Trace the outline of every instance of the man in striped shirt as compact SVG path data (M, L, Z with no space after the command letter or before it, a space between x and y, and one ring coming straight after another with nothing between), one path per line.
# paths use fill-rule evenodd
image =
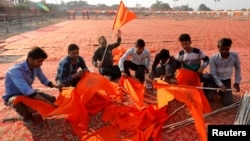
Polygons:
M222 104L226 106L232 104L232 91L230 90L225 90L227 89L231 89L231 79L233 72L233 68L235 68L235 82L233 86L237 93L238 92L240 91L240 83L242 78L241 75L241 69L240 62L238 54L234 52L230 52L231 44L232 44L232 40L228 38L223 38L218 41L218 45L217 45L219 52L213 55L210 59L210 64L209 62L210 67L210 71L214 78L216 84L220 89L219 93L222 99ZM210 99L214 99L213 98L214 95L210 95Z
M203 87L212 87L213 85L213 78L211 74L204 74L203 72L205 68L209 65L209 57L207 56L199 49L191 46L191 38L189 34L181 34L179 38L179 40L182 46L183 50L180 51L177 56L177 60L181 62L181 66L186 69L191 70L196 72L200 75L200 79L202 83L203 81ZM214 91L204 89L204 92L206 96L210 95L210 93L214 93Z

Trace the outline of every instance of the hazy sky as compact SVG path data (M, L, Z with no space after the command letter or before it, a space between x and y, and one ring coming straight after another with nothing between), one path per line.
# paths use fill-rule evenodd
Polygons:
M218 3L217 1L215 6L215 0L180 0L176 1L172 0L158 0L161 1L164 3L168 3L171 7L184 5L188 4L189 6L190 7L195 8L193 9L198 8L199 5L203 3L204 4L208 6L209 8L214 9L216 5L217 10L218 9L240 9L245 8L250 9L250 0L220 0ZM123 0L126 6L131 7L135 7L136 3L141 4L141 6L148 7L150 7L154 2L155 4L156 0ZM120 0L87 0L88 3L91 4L105 3L107 5L119 4Z
M215 0L176 0L178 1L170 0L158 0L161 1L164 3L168 3L170 6L171 7L184 5L188 4L190 8L197 9L200 4L204 4L208 6L209 8L214 9L233 9L231 10L241 9L243 8L250 9L250 0L218 0L220 1L215 3ZM136 3L141 4L142 7L150 7L154 2L155 4L156 0L123 0L126 6L131 7L135 7ZM113 5L114 4L119 4L120 0L84 0L82 1L86 1L90 4L105 4L109 6ZM48 3L53 2L53 3L58 2L58 3L62 0L46 0ZM63 0L66 2L71 1L69 0ZM36 1L41 1L39 0L33 0Z

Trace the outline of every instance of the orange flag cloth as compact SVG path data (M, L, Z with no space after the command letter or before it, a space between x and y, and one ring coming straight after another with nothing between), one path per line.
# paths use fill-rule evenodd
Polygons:
M127 9L124 4L123 1L120 1L120 3L117 14L116 13L116 17L113 25L112 30L118 29L125 24L130 21L136 18L136 16L134 12L127 10Z
M200 87L201 85L200 78L197 72L192 71L187 69L182 68L178 70L176 76L176 80L177 78L178 85L184 85ZM209 103L207 99L204 94L203 90L199 89L198 90L200 94L201 100L201 101L203 109L203 110L204 113L208 113L212 111Z
M112 127L116 127L121 131L128 131L132 132L137 131L131 138L132 140L137 141L144 141L143 139L147 140L154 135L160 135L162 130L157 130L158 126L162 126L163 124L168 118L169 117L166 112L166 107L159 109L153 105L149 105L147 108L140 110L132 107L122 106L110 105L112 106L107 107L104 112L103 115L103 120L110 123Z
M76 87L76 93L81 97L83 104L86 104L94 95L97 91L101 90L105 91L108 96L111 95L116 95L117 93L116 89L112 83L107 79L101 75L97 73L85 73L82 77L80 81L78 83Z
M82 141L121 141L122 139L122 137L119 137L119 129L117 128L115 128L111 126L108 126L101 128L88 135L84 137L82 137Z
M175 85L163 84L163 81L162 83L158 83L154 82L153 84L155 89L164 88L165 92L161 91L162 92L166 94L173 94L176 100L180 101L185 103L189 110L191 114L194 119L195 126L200 137L201 141L206 141L207 139L206 133L204 120L202 112L202 105L199 91L194 87L188 87Z
M85 104L85 106L87 110L90 115L94 115L95 114L102 110L109 105L113 103L112 102L110 98L109 98L105 92L106 91L99 90L101 91L97 91L93 97Z
M52 115L66 115L66 119L71 123L74 131L77 135L82 136L86 135L87 130L89 121L89 114L93 114L101 110L110 104L109 95L116 95L116 91L112 83L110 83L107 79L102 76L98 74L92 73L85 73L79 82L76 88L67 89L62 91L58 97L55 103L59 107L55 108L49 104L39 100L35 100L24 96L20 96L14 103L22 102L33 109L38 111L44 117Z
M55 107L51 105L46 102L43 101L30 98L29 97L20 95L21 96L17 96L14 102L14 106L15 105L20 102L24 103L26 105L34 110L35 110L44 117L45 117L54 110L55 110Z
M126 49L120 46L114 49L113 50L112 52L113 56L114 65L117 65L121 57L126 51Z
M138 105L136 106L142 107L144 102L144 85L137 80L131 77L121 77L120 82L119 82L125 89L129 94L134 102L136 102L134 103Z
M167 93L166 95L165 90L163 87L162 89L158 89L157 92L157 98L158 108L161 108L169 104L167 103L171 101L174 100L174 96L170 93Z
M89 116L84 104L83 104L79 95L77 94L75 89L73 88L71 89L67 89L62 91L60 95L58 97L56 103L59 106L54 111L49 114L52 115L57 115L62 114L67 115L66 120L68 120L71 124L74 131L78 136L82 136L86 135L89 121Z

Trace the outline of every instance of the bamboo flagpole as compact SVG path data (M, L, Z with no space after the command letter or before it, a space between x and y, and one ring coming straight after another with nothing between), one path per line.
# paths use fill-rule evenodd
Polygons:
M218 90L216 91L222 90L220 88L216 88L206 87L195 87L198 89L213 90ZM224 91L232 91L234 89L227 89Z
M97 67L101 68L99 67L101 67L106 54L108 47L109 44L107 39L106 47L103 55L101 61L101 65ZM110 37L111 39L112 33L112 32L111 30Z

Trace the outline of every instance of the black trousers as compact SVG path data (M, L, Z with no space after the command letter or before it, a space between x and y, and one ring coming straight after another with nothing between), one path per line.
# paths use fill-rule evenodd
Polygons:
M32 118L32 115L35 111L26 105L21 102L20 102L15 105L13 105L15 100L16 100L16 96L11 96L13 97L10 97L8 101L5 104L5 105L13 107L15 110L23 119L24 120ZM56 101L56 97L42 92L38 92L36 93L43 97L47 100L51 102L52 103L54 103Z
M138 65L132 62L133 61L125 60L124 65L124 69L125 73L129 76L131 76L130 71L130 69L135 71L135 76L138 80L139 78L139 81L144 82L145 80L145 74L146 66L144 65Z
M112 77L112 79L120 78L121 76L121 72L118 66L119 65L115 65L111 67L103 67L99 69L99 73L102 75L108 75Z
M226 91L222 92L224 91L219 91L219 96L220 94L222 104L225 106L231 105L233 102L232 91L230 90ZM231 89L231 79L226 79L228 80L221 80L223 84L226 88L227 89ZM215 94L216 94L215 90L213 93L209 93L206 95L209 101L210 99L210 101L213 100ZM218 86L214 83L213 82L213 87L219 88L219 86Z

